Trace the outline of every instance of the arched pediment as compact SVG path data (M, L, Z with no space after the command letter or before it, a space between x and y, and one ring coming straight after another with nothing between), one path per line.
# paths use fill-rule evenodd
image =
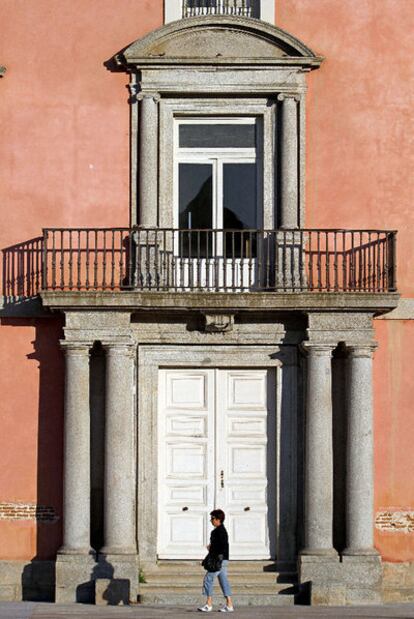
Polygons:
M164 26L136 41L126 48L120 57L120 61L129 65L200 64L218 64L245 65L260 64L293 65L318 67L323 59L296 38L281 29L255 19L224 16L204 16L183 19Z

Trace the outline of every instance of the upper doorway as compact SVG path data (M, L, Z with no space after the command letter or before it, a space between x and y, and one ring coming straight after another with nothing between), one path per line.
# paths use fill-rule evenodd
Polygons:
M257 258L257 229L262 227L263 218L262 197L262 163L261 150L262 138L261 123L254 117L208 118L175 119L174 227L180 231L175 244L175 254L178 258L178 270L182 285L221 288L244 288L247 283L251 286Z

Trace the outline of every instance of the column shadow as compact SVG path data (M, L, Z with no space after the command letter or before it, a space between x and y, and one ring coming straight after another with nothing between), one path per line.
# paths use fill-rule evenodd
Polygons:
M32 343L34 350L26 355L28 360L38 362L38 391L36 501L34 516L36 520L36 547L35 554L24 568L22 575L22 600L41 601L53 601L55 593L55 563L56 553L61 544L62 536L62 482L63 460L63 408L64 374L63 358L58 342L63 336L63 319L59 316L49 316L47 320L34 318L1 318L1 326L21 327L33 327L36 336ZM27 389L27 397L28 401L34 394ZM27 387L24 381L18 387L23 390ZM14 383L11 388L17 389Z

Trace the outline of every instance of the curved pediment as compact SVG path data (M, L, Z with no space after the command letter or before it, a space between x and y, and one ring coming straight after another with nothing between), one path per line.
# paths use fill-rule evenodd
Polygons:
M125 63L137 65L148 64L228 64L235 65L258 64L291 64L312 67L320 66L322 59L300 41L285 31L255 19L224 16L205 16L183 19L164 26L141 39L137 40L125 49L120 59Z

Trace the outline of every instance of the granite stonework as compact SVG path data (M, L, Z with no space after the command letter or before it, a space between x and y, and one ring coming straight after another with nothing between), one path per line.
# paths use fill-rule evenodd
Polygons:
M147 226L172 227L171 197L173 189L174 118L180 116L239 116L249 114L256 117L263 130L263 207L263 224L265 228L275 228L274 207L276 192L274 168L275 137L278 114L282 116L281 149L284 173L280 204L281 220L288 228L304 224L305 99L306 77L305 72L319 67L323 59L290 34L263 22L237 16L208 15L175 21L134 42L115 58L117 64L131 75L131 136L140 135L140 140L131 140L131 222ZM137 206L136 184L139 175L139 211Z
M312 605L378 604L381 600L382 573L380 556L364 557L333 557L300 555L298 568L300 582L302 587L308 585L309 601Z
M374 603L382 599L409 599L409 566L396 573L373 554L370 505L359 499L370 484L372 448L369 430L372 418L370 387L373 343L372 318L375 312L339 311L323 312L256 310L224 312L211 311L206 303L202 310L167 310L162 306L149 312L141 307L110 308L74 306L70 303L65 309L65 350L69 363L67 373L67 413L79 415L82 424L86 414L82 404L73 406L88 388L96 389L85 377L91 369L89 359L98 341L100 362L106 370L105 385L106 471L103 482L105 518L104 546L96 556L75 551L84 548L86 520L81 516L78 525L70 525L66 536L71 544L59 553L56 563L56 601L107 601L109 593L121 603L136 600L139 593L138 569L151 569L157 563L157 461L158 367L274 367L276 372L277 425L283 432L284 452L279 451L277 468L282 476L277 479L276 496L283 490L283 509L276 522L278 561L290 564L298 558L299 582L313 604ZM352 438L347 449L349 463L361 461L369 473L358 479L355 475L345 490L352 497L357 519L349 512L346 516L351 526L347 538L348 554L335 554L330 526L333 496L330 482L332 467L331 433L331 358L341 341L341 365L344 369L348 431ZM11 570L3 567L11 576L3 578L2 597L20 599L22 593L20 581L23 565ZM306 414L313 419L307 425L306 451L316 456L305 459L302 479L300 427L304 427L302 381L307 376ZM303 515L305 530L303 549L301 553L301 506L297 503L303 487L307 498ZM115 409L124 429L121 434L110 430ZM72 448L85 450L87 446L74 440ZM123 489L124 500L116 494L118 481ZM73 465L78 468L85 459ZM119 502L119 514L114 507ZM77 384L70 384L75 376Z

